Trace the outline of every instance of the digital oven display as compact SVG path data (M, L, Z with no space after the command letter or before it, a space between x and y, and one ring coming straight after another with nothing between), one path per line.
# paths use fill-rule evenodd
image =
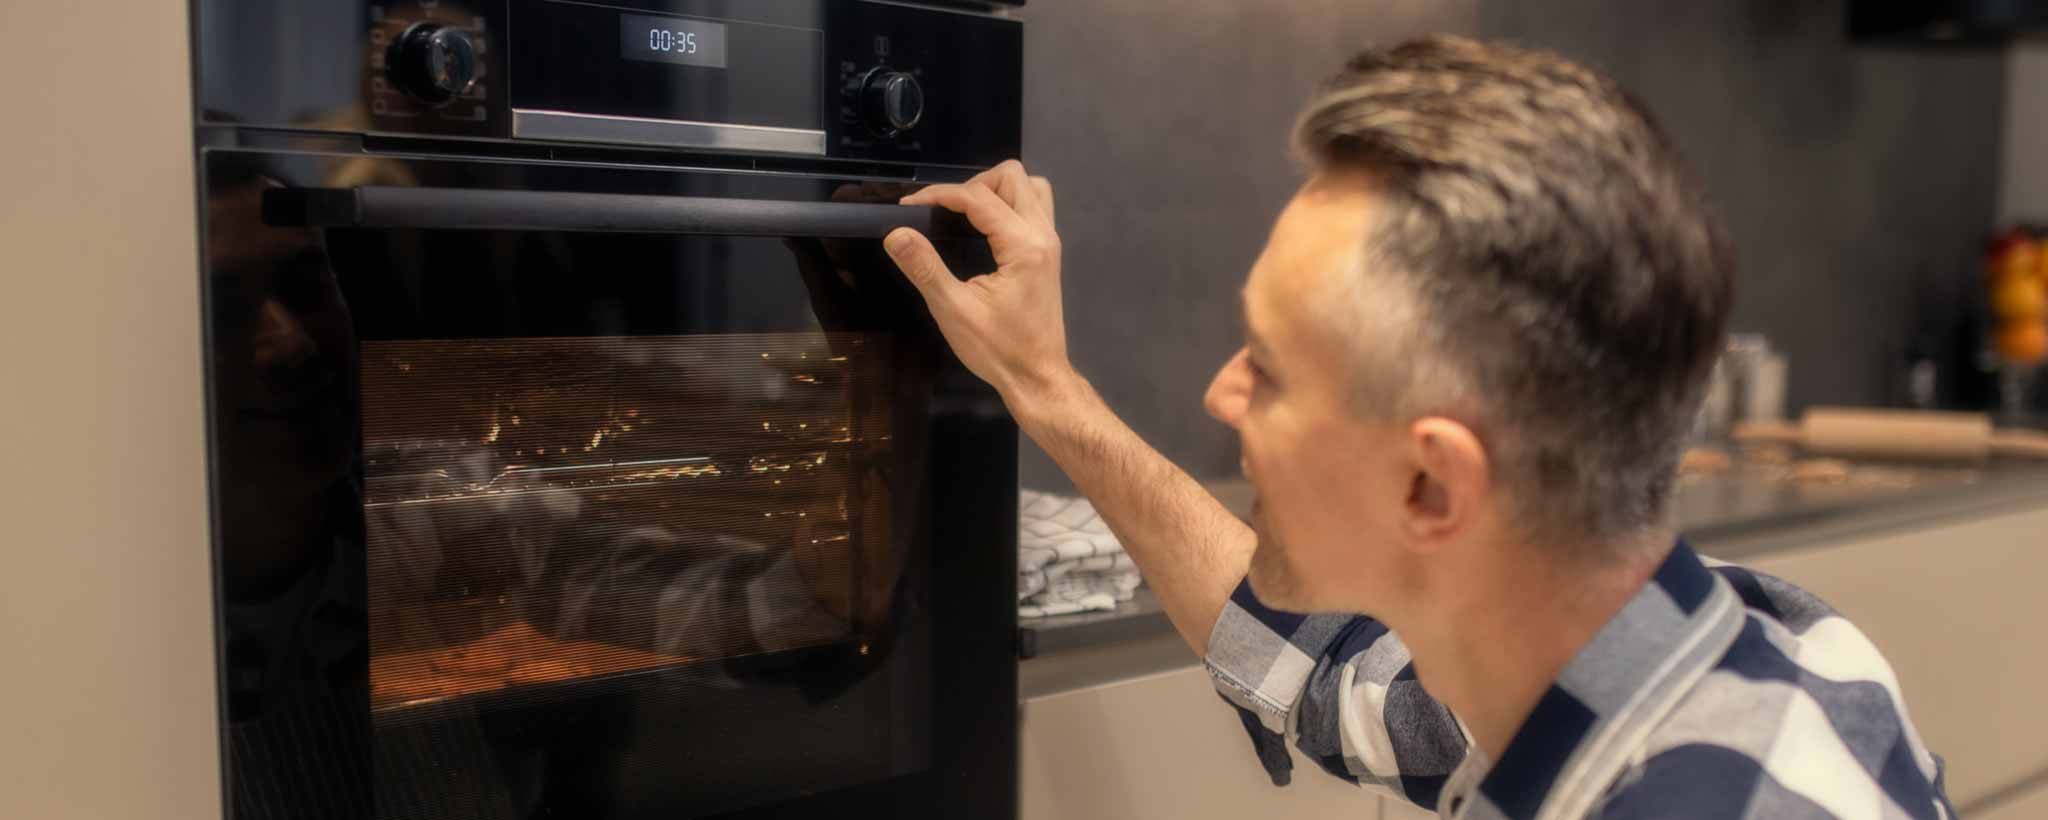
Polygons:
M626 59L687 65L722 69L727 66L727 26L721 23L677 18L627 14L621 16L621 56Z

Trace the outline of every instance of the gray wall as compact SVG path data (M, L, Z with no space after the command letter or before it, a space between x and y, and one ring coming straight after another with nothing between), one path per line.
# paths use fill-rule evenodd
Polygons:
M2033 40L2015 44L2008 59L2008 73L1998 216L2001 224L2023 223L2048 224L2048 92L2048 49L2048 42Z
M1843 36L1841 0L1723 0L1683 4L1629 0L1188 0L1033 0L1019 15L1027 21L1026 162L1052 179L1059 195L1072 355L1110 403L1149 441L1200 478L1236 472L1236 441L1200 411L1200 396L1212 371L1240 342L1235 295L1274 215L1300 179L1284 143L1293 115L1314 85L1355 50L1436 30L1554 48L1615 75L1659 116L1702 175L1729 225L1741 259L1736 327L1764 331L1793 358L1792 404L1885 401L1895 360L1916 321L1938 321L1972 285L1975 249L1995 214L2005 76L2001 52L1852 47ZM1026 487L1068 486L1050 460L1026 444L1022 466Z

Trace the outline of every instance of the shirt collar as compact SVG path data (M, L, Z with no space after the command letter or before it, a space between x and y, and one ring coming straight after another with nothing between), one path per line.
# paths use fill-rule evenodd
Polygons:
M1744 609L1732 587L1704 566L1695 552L1680 540L1647 583L1561 671L1497 761L1489 761L1475 749L1447 782L1441 803L1448 816L1470 818L1528 818L1579 817L1591 810L1645 736L1719 659L1742 627Z

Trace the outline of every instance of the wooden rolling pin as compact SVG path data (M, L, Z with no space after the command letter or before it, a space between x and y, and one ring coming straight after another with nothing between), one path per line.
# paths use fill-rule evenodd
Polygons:
M1832 407L1817 407L1807 410L1799 423L1781 422L1747 423L1735 427L1732 437L1743 442L1779 442L1796 445L1814 454L1913 459L1981 460L1994 455L2048 458L2048 434L2024 431L1995 429L1983 414Z

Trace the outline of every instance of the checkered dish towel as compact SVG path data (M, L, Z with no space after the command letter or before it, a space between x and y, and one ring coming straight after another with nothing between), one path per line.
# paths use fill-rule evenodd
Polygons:
M1018 589L1019 613L1023 618L1115 609L1119 601L1129 601L1142 581L1137 569L1091 503L1081 498L1023 490L1020 499L1019 568Z

